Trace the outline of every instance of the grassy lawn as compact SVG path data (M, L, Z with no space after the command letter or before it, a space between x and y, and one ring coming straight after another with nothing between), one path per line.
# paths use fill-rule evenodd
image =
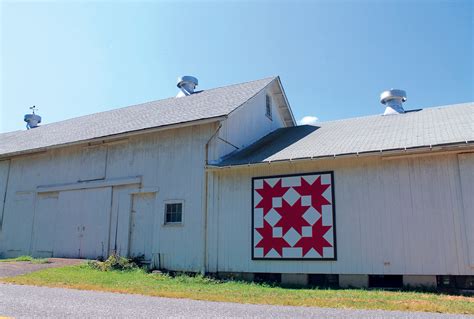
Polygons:
M474 314L474 297L445 295L432 293L406 292L350 289L296 289L277 287L261 284L231 281L220 281L200 276L195 277L185 276L172 277L165 274L150 274L138 269L130 271L111 271L105 272L93 269L84 264L59 268L51 268L20 276L0 279L4 282L10 283L59 287L127 293L177 298L188 298L200 300L220 301L242 303L345 308L393 310L410 311L424 311L446 313Z
M30 256L18 256L20 257L5 259L0 259L0 262L30 262L36 264L42 264L49 263L49 262L47 258L34 258Z

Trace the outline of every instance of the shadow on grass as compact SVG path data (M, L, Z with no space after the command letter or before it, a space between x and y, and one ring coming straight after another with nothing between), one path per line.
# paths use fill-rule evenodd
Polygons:
M288 284L279 282L278 278L269 278L269 280L265 280L261 278L257 278L257 280L246 280L236 277L231 277L223 278L213 274L206 274L204 277L201 273L183 272L162 270L158 273L166 274L173 278L185 276L193 278L200 277L204 279L206 278L216 283L226 283L230 282L243 283L250 283L264 287L270 287L282 288L292 290L331 290L338 291L336 290L372 291L403 292L424 293L436 295L452 296L473 297L474 295L474 290L463 290L452 288L436 288L425 286L415 287L407 285L400 288L360 288L351 286L344 288L332 285L328 286L312 285L308 285Z

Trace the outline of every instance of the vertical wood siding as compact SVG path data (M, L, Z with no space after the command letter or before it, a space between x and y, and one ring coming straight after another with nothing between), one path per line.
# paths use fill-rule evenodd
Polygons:
M474 268L474 188L474 152L469 154L461 154L458 156L459 162L460 182L461 181L463 208L464 208L462 216L460 216L461 224L464 224L464 230L466 235L467 249L467 255L470 266Z
M7 190L7 186L9 175L10 163L9 159L4 161L0 161L0 232L1 234L3 222L4 206L5 199ZM0 242L0 252L2 248Z
M80 215L92 222L102 220L94 236L84 239L85 244L95 248L90 252L91 256L102 252L102 243L99 251L91 242L104 242L104 252L110 252L116 248L122 254L128 254L129 236L133 194L151 188L155 199L153 205L144 205L152 211L146 213L153 228L153 239L151 243L151 253L161 259L164 267L177 270L200 271L203 261L203 188L205 155L204 145L215 130L215 124L209 124L169 130L129 137L128 142L106 144L99 146L77 146L51 150L43 154L17 157L0 163L0 198L6 193L3 230L0 234L0 254L11 256L30 254L45 256L54 254L55 246L58 254L66 255L65 250L58 246L62 228L77 224L71 218L61 219L58 214L68 210L73 215ZM68 184L89 180L123 178L132 176L142 176L142 185L128 185L89 189L88 193L95 194L104 200L90 201L81 197L84 191L59 191L53 196L49 193L36 193L38 186ZM164 225L164 201L174 199L185 201L184 225L173 227ZM6 176L10 166L10 178L6 186ZM85 208L94 216L86 216ZM69 201L61 201L68 194Z
M474 270L469 265L474 254L470 229L474 228L473 221L472 196L463 202L462 194L472 194L474 185L471 173L474 169L472 154L458 160L457 154L398 159L365 158L353 159L323 160L285 164L274 164L237 169L229 169L215 172L213 179L219 183L213 186L213 221L210 225L209 234L210 241L217 241L210 248L208 256L210 271L325 273L348 274L435 274L474 275ZM251 177L324 171L334 171L338 261L271 261L251 260Z
M243 105L230 114L227 120L223 122L222 127L219 131L219 137L233 144L241 149L253 143L262 137L277 129L285 126L280 113L275 97L273 98L272 109L272 120L266 116L266 94L273 96L269 88L260 92ZM224 155L236 150L236 148L220 140L216 140L213 144L215 150L210 159L217 159Z

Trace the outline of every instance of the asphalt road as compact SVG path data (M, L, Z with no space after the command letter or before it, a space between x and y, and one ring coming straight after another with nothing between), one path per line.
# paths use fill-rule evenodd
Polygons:
M432 319L441 318L474 318L469 316L451 315L445 315L426 313L353 310L280 306L253 305L199 301L184 299L175 299L111 293L54 288L0 284L0 316L20 318L42 317L53 318L115 317L124 318L211 318L428 318Z

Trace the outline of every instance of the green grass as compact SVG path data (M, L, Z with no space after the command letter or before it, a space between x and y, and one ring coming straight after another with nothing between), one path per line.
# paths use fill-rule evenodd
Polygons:
M189 298L199 300L221 301L242 303L324 307L413 311L424 311L446 313L474 314L474 297L445 295L430 293L353 289L295 289L279 287L273 287L269 285L234 281L221 281L200 276L193 277L183 275L174 277L164 274L151 274L139 269L128 271L111 271L105 272L93 269L87 264L58 268L51 268L20 276L0 279L9 283L106 291L178 298Z
M42 264L49 263L48 259L46 258L36 258L29 256L23 255L25 256L21 256L14 258L4 259L0 259L0 262L30 262L36 264Z

